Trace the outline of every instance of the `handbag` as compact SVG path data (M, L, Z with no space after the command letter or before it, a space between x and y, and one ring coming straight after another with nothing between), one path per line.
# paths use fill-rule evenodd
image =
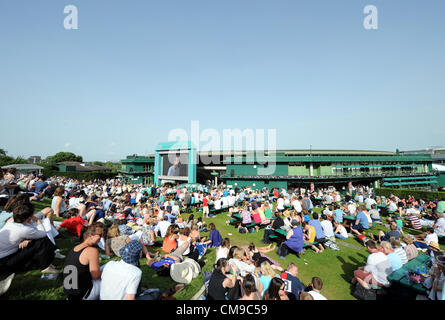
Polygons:
M376 300L376 291L373 289L366 289L359 283L357 283L354 291L353 294L354 297L360 300Z

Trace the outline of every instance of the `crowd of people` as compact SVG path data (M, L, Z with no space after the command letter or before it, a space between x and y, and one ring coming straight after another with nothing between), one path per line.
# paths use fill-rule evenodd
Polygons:
M192 190L170 186L161 187L125 184L119 178L86 182L64 177L45 177L41 175L19 175L9 168L0 175L0 206L4 208L0 214L0 272L12 273L34 270L55 274L61 272L52 264L55 258L64 260L63 276L64 284L76 282L77 286L64 286L66 298L74 300L120 299L173 299L173 295L198 276L208 261L205 254L208 248L216 248L216 259L213 272L206 277L206 299L251 300L324 300L322 278L314 277L305 286L298 277L298 266L290 262L285 270L266 253L274 251L284 260L290 252L300 257L308 249L321 254L327 249L340 250L336 242L354 236L361 236L375 224L384 224L377 206L383 206L394 217L387 220L389 232L381 232L364 243L370 253L366 266L354 272L353 283L357 282L365 289L389 285L387 276L415 257L420 249L435 258L441 256L438 237L445 236L444 199L434 202L414 198L400 199L393 195L387 198L374 196L372 188L359 186L343 195L333 187L312 191L298 188L293 190L263 189L200 186ZM239 232L256 232L264 228L263 246L239 247L220 235L215 224L211 222L212 211L223 209L231 218L238 214L242 217L235 229ZM166 290L142 287L141 258L146 258L146 264L160 276L170 276L178 285ZM444 275L440 259L436 259L431 274L430 299L442 298L441 294ZM64 257L54 243L63 228L78 239L78 243ZM51 198L51 206L36 213L32 201L41 201L45 198ZM278 234L279 228L286 236L278 246L272 245L270 237ZM415 236L403 232L403 227L418 229L427 226L426 232ZM116 256L121 259L110 261L101 266L101 260ZM354 217L350 225L345 223L345 216ZM199 208L203 213L192 212L192 208ZM322 209L320 214L314 211L315 206ZM200 235L204 232L210 232L206 238ZM55 221L55 217L62 218L63 222ZM191 213L186 219L184 213Z

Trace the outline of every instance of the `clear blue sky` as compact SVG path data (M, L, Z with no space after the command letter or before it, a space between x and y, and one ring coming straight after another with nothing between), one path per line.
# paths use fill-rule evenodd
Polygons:
M391 0L276 0L183 0L153 1L49 0L41 1L1 0L0 5L0 146L13 156L50 155L60 151L70 151L83 156L85 160L119 160L130 154L153 153L157 142L166 141L170 130L177 128L190 129L190 120L199 120L201 129L212 128L222 133L222 129L249 128L277 129L278 149L288 148L345 149L405 150L445 144L445 19L445 1ZM370 3L379 9L379 30L363 29L363 8ZM63 28L64 6L74 4L79 9L79 29L68 31Z

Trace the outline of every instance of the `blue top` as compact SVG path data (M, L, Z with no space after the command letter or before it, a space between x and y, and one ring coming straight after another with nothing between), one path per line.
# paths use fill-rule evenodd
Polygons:
M397 253L393 252L389 254L388 253L387 257L391 264L393 271L395 271L401 268L402 268L403 264L401 259L400 257Z
M265 292L269 287L272 279L270 276L265 275L261 275L261 277L259 279L263 286L263 290L261 294L263 296Z
M304 292L305 288L304 286L299 279L288 272L284 272L282 273L281 274L281 279L284 281L285 285L285 289L288 295L289 295L289 293L293 294L295 296L296 300L299 300L299 293Z
M311 220L310 219L309 225L313 226L315 228L316 234L315 239L321 239L326 238L326 237L320 222L319 220L313 220L315 219Z
M0 216L0 229L2 229L8 219L10 219L13 215L14 214L9 212L3 211L1 211Z
M369 227L369 222L367 217L365 213L361 211L357 214L356 221L359 220L359 224L361 225L363 229L368 229Z
M218 230L215 229L211 231L209 235L209 240L211 241L210 248L213 248L221 246L222 238Z
M344 213L341 209L337 209L334 211L335 217L335 219L334 220L338 222L343 223L343 217Z
M291 249L296 252L301 252L303 248L303 233L301 228L300 227L296 227L292 229L293 233L292 237L289 239L285 241L285 244Z

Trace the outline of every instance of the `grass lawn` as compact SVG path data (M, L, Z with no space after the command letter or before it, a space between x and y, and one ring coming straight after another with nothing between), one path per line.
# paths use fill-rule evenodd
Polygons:
M364 246L354 238L351 237L345 241L337 241L340 248L339 252L328 248L322 253L317 254L309 249L300 259L291 253L282 261L274 251L267 253L271 258L279 262L282 267L286 268L289 262L295 262L299 268L299 276L303 284L308 284L315 275L323 280L322 294L331 300L354 300L350 283L354 270L366 264L366 259L369 254ZM40 279L41 274L39 270L24 273L16 274L9 291L0 297L3 300L19 299L32 300L52 300L65 299L61 275L55 280ZM226 213L221 213L212 218L204 219L207 225L212 221L223 237L229 237L232 245L246 246L251 242L258 246L265 246L260 242L263 237L264 228L258 232L245 234L238 233L233 225L227 225L226 222L229 218ZM142 272L142 286L149 288L159 288L164 289L172 287L176 284L170 277L158 277L154 271L146 265L146 258L140 260ZM198 291L202 287L204 275L202 273L180 292L175 295L178 300L190 300ZM56 239L56 243L62 254L66 255L77 242L76 238L65 231L61 231L63 237ZM209 249L204 257L209 260L203 268L203 271L211 271L216 257L215 249ZM35 202L36 212L50 205L50 200L46 199L41 202ZM55 259L53 264L61 271L63 266L63 260ZM379 230L387 230L382 226L378 226L371 232L377 236ZM9 274L0 274L0 279L6 278ZM314 211L321 213L321 209L316 207ZM188 218L189 214L183 214L184 220ZM352 247L343 246L342 243L350 244ZM199 213L195 213L195 218L202 215ZM110 260L102 260L101 264L105 263ZM208 236L208 233L202 233L202 236ZM161 242L161 238L156 239ZM157 248L150 251L161 249Z

